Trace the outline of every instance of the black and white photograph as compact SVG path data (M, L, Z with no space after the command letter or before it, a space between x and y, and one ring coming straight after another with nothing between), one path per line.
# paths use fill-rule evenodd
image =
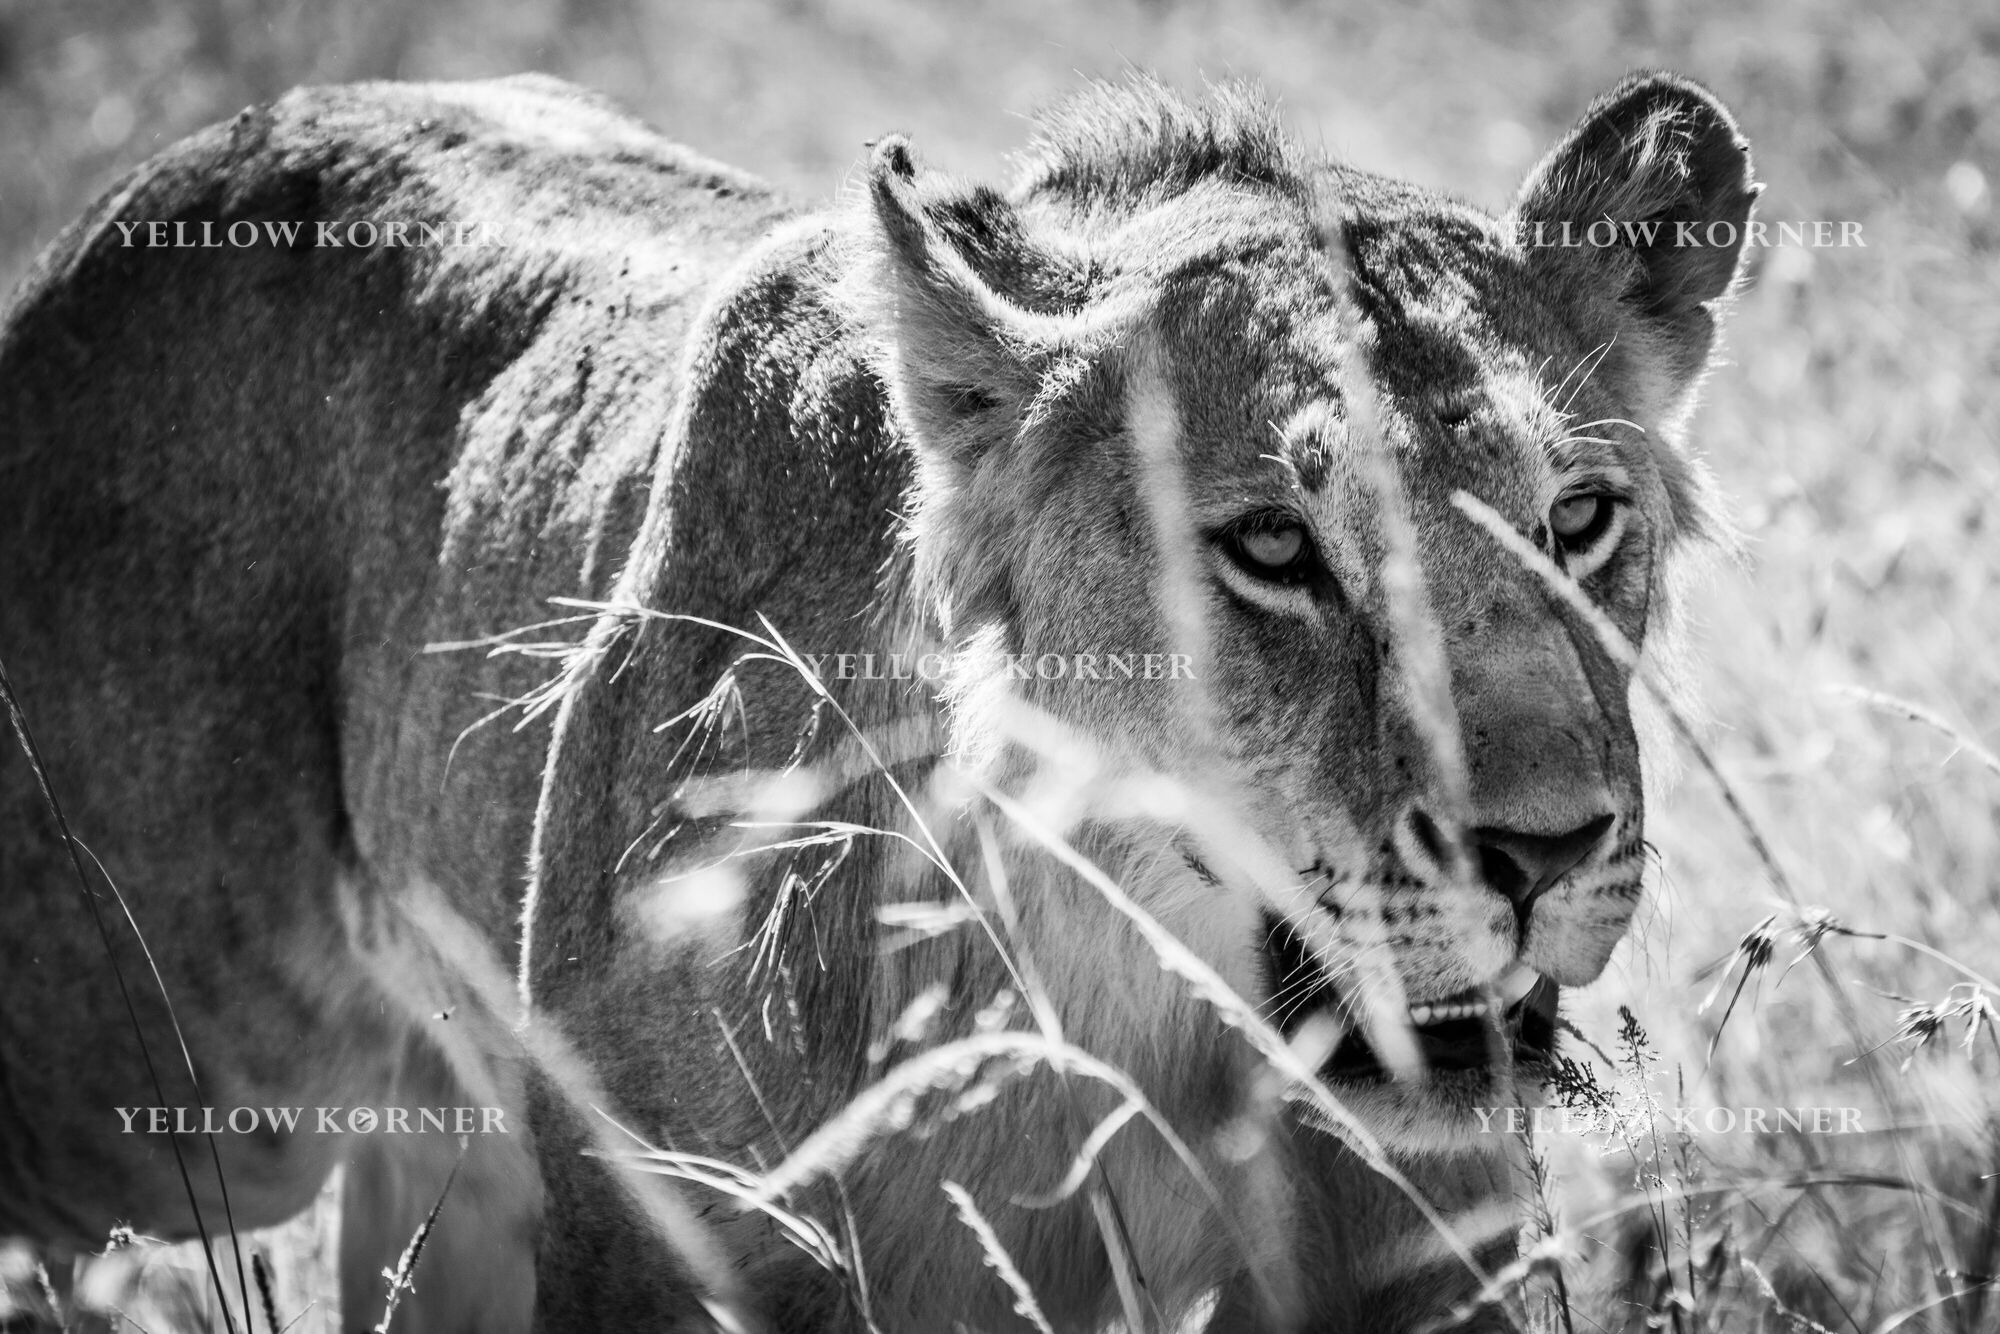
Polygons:
M230 0L0 0L0 1334L1994 1334L2000 1304L2000 9L1941 0Z

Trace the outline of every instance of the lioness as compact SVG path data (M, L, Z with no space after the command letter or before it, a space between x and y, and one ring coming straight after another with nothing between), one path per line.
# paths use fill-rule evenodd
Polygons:
M811 215L554 80L304 90L207 130L136 170L41 256L0 334L0 652L75 834L158 1085L34 774L12 745L0 760L0 1225L58 1254L100 1247L113 1225L191 1236L175 1141L209 1228L224 1215L199 1109L305 1109L212 1136L237 1227L285 1219L345 1160L343 1312L357 1330L380 1315L382 1272L444 1193L398 1329L1008 1329L1208 1320L1212 1330L1392 1330L1445 1314L1508 1249L1504 1211L1444 1244L1371 1145L1445 1211L1507 1198L1506 1163L1474 1112L1531 1095L1562 988L1597 977L1641 899L1642 798L1627 671L1546 581L1472 521L1463 492L1512 523L1634 643L1657 639L1683 559L1719 529L1709 481L1682 441L1755 191L1747 147L1722 105L1683 78L1647 74L1617 86L1544 159L1501 219L1292 145L1250 92L1187 101L1147 80L1093 87L1044 118L1006 193L925 171L901 138L876 143L859 197Z

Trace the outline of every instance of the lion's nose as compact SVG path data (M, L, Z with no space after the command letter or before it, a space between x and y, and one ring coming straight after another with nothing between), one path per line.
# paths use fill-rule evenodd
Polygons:
M1557 834L1534 833L1487 825L1471 831L1483 877L1490 886L1513 902L1518 921L1525 929L1534 901L1601 846L1611 832L1615 816L1605 813L1566 832Z

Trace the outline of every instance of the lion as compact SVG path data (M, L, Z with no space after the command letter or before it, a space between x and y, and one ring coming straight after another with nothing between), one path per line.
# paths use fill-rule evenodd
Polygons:
M924 167L900 135L875 143L860 190L812 213L554 79L304 89L193 136L131 173L46 251L10 303L0 344L0 655L44 765L0 758L0 1230L60 1256L97 1250L115 1225L175 1238L284 1220L344 1164L341 1307L351 1330L381 1317L383 1274L435 1206L401 1329L1082 1330L1203 1320L1214 1331L1408 1329L1450 1313L1509 1252L1507 1153L1474 1114L1529 1099L1555 1044L1557 995L1599 975L1642 899L1644 797L1632 665L1557 592L1568 585L1649 655L1674 631L1685 572L1728 531L1687 425L1736 277L1755 187L1747 143L1717 98L1683 77L1636 74L1596 101L1498 216L1297 146L1251 88L1184 97L1147 78L1092 85L1044 116L1004 192ZM1471 497L1545 557L1524 563L1479 525ZM1485 1222L1442 1241L1439 1213Z

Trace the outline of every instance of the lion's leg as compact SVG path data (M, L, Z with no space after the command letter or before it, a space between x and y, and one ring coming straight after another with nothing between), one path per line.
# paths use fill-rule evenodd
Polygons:
M350 1331L370 1331L381 1321L389 1284L383 1272L392 1271L434 1206L439 1209L397 1310L392 1327L407 1334L503 1334L528 1330L533 1304L539 1182L531 1153L514 1134L469 1136L463 1156L454 1136L365 1137L346 1161L342 1186L340 1289L343 1326Z
M398 891L384 892L380 878L358 869L336 891L347 939L347 956L340 968L361 1008L375 1010L390 1029L375 1078L346 1090L352 1105L344 1116L340 1275L343 1326L363 1332L379 1324L400 1259L437 1208L397 1304L393 1328L413 1334L504 1334L529 1328L534 1299L534 1266L543 1195L527 1129L513 991L496 948L427 881L397 877Z
M146 716L109 719L45 667L15 676L73 829L113 878L133 917L130 923L90 858L84 862L112 941L110 957L14 738L0 735L0 1237L32 1237L54 1260L102 1249L114 1225L180 1241L196 1234L196 1209L213 1237L226 1233L223 1187L238 1231L276 1225L310 1205L331 1166L346 1152L410 1148L415 1163L358 1173L426 1198L377 1227L358 1206L347 1229L368 1274L392 1265L443 1182L429 1149L456 1153L456 1135L332 1134L318 1122L321 1108L499 1105L513 1133L519 1096L460 1096L428 1038L412 1049L431 1056L397 1062L419 1020L449 1010L473 1061L497 1049L494 1021L478 1021L471 999L441 993L436 952L357 953L365 944L408 940L372 883L344 829L328 756L158 722L163 701ZM479 1133L419 1276L423 1319L398 1317L398 1328L508 1329L500 1312L529 1310L533 1255L529 1150L503 1133ZM266 701L256 738L311 736L311 718L284 701ZM205 717L241 719L251 706L189 686L176 700ZM118 974L140 1019L151 1067L132 1034ZM474 1314L455 1326L429 1317L461 1306ZM196 1200L191 1209L174 1151L178 1149ZM113 723L144 740L113 736Z
M1295 1281L1304 1299L1302 1316L1269 1313L1245 1279L1230 1283L1207 1327L1211 1334L1340 1334L1361 1330L1381 1334L1420 1329L1441 1321L1476 1294L1479 1284L1469 1269L1442 1244L1435 1230L1401 1191L1329 1135L1295 1126L1291 1137L1297 1227L1293 1242ZM1481 1151L1399 1163L1399 1168L1455 1228L1484 1271L1490 1273L1509 1262L1515 1251L1514 1168L1504 1152ZM1509 1327L1491 1309L1451 1329L1473 1331Z
M209 780L228 760L205 767L157 742L120 744L73 724L45 678L28 705L72 827L88 849L89 889L79 884L12 735L0 735L0 1146L0 1236L32 1237L57 1257L102 1250L114 1224L173 1239L194 1236L197 1211L213 1236L226 1230L221 1180L239 1230L275 1225L310 1204L333 1159L331 1138L273 1129L272 1112L311 1107L345 1043L320 1012L316 985L293 972L291 957L329 950L333 934L294 906L334 879L336 854L331 844L298 837L282 802L241 803L251 817L225 826L219 815L239 794ZM107 868L131 913L130 922L96 866ZM110 937L109 951L92 918L93 900Z
M610 1153L631 1148L592 1131L591 1113L578 1105L574 1092L562 1090L554 1073L537 1069L528 1075L528 1109L548 1199L536 1259L535 1327L542 1334L586 1334L615 1329L643 1329L663 1334L714 1334L718 1327L702 1294L701 1265L686 1253L687 1244L704 1246L682 1201L661 1179L616 1165Z

